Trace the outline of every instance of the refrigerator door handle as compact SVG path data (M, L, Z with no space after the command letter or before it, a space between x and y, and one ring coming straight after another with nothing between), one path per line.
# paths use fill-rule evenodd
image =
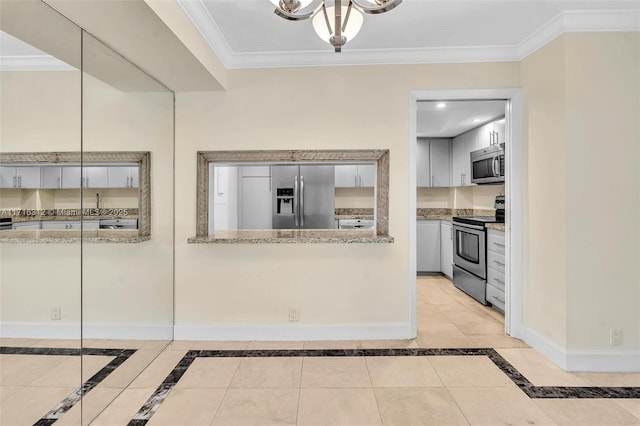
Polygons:
M300 226L304 228L304 176L301 175L300 178L300 202L299 200L300 208Z
M294 218L294 223L297 228L299 226L298 213L298 200L299 196L298 189L298 178L297 174L294 178L294 198L293 202L294 202L293 208Z

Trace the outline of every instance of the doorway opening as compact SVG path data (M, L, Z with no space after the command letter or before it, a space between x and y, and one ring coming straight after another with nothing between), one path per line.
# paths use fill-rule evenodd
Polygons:
M504 313L504 332L513 337L521 337L522 242L523 238L522 207L524 165L522 149L522 97L519 89L471 89L473 90L413 91L410 97L410 125L409 148L410 174L409 242L410 260L410 301L412 332L417 334L418 275L437 275L449 279L452 289L456 287L476 299L478 305L494 306ZM505 245L496 253L505 257L487 268L487 251L485 243L473 245L472 251L478 251L477 262L483 266L471 274L455 265L454 253L461 250L453 243L463 236L453 229L451 219L455 216L483 216L485 221L504 222L503 229L495 225L492 238L503 236ZM498 161L472 162L472 151L476 157L481 152L491 151ZM467 291L466 286L452 283L461 281L462 271L472 277L473 291ZM487 292L487 270L498 272L498 282ZM497 208L503 216L495 220ZM484 228L482 232L485 242L488 230ZM454 271L458 271L458 279L454 280ZM492 151L501 152L502 157Z

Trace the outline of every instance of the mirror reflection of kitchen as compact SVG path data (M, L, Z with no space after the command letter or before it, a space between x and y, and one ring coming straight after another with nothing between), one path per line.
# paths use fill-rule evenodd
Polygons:
M0 165L0 185L1 195L0 208L5 216L12 218L12 228L21 230L34 229L80 229L81 215L84 229L138 229L137 213L139 205L139 176L137 163L105 164L86 165L82 167L78 164L31 164L16 163ZM79 208L83 209L82 216Z
M376 170L375 163L363 163L317 164L292 163L254 164L210 164L209 229L210 236L217 230L250 229L374 229L374 209Z

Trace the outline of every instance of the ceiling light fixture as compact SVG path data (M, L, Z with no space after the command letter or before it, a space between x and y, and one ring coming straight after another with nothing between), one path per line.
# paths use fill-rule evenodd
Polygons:
M400 4L403 0L334 0L333 6L326 6L327 0L270 0L276 7L274 13L284 19L298 21L314 17L312 21L314 29L320 38L334 46L336 52L340 52L343 45L354 38L363 24L363 16L361 12L372 14L384 13L391 10Z
M437 103L436 106L437 109L444 109L446 106L446 104L441 102L442 103Z
M476 123L482 121L478 118L476 118L472 120L474 121L472 122Z

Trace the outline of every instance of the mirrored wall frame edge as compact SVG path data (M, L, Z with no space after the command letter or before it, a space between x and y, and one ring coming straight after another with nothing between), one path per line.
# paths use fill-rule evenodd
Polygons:
M150 175L151 171L150 152L140 151L126 152L122 151L114 152L103 151L103 152L24 152L0 153L0 165L32 165L57 165L72 164L77 165L137 163L138 167L139 208L138 215L138 234L136 241L147 240L151 233L151 198Z
M361 150L258 150L236 151L197 151L197 183L196 206L196 237L207 237L209 225L209 163L223 163L227 164L240 163L304 163L336 163L375 162L376 166L375 228L377 236L387 237L389 230L389 149L379 149Z

